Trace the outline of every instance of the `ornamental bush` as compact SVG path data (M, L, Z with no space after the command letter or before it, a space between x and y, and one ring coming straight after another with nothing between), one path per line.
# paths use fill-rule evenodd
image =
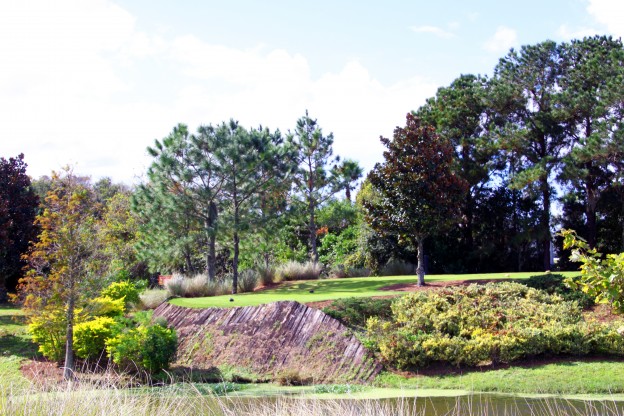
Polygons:
M101 316L90 321L79 324L74 327L74 349L77 357L85 359L100 357L105 351L106 341L115 336L121 331L121 325L113 318L106 316Z
M134 284L127 281L121 281L119 282L114 282L106 288L102 290L101 295L115 300L119 299L123 299L125 303L126 310L130 304L137 305L140 301L139 294L138 290Z
M398 299L392 303L392 318L386 320L376 315L367 320L367 345L374 347L385 361L400 368L425 366L433 362L444 362L459 366L476 366L497 363L508 363L525 358L543 355L574 355L603 354L624 356L624 337L617 332L624 322L602 323L585 321L578 302L563 300L561 296L548 293L515 283L493 283L486 285L473 285L409 294Z
M39 345L39 351L45 357L54 361L60 361L63 357L65 352L66 334L67 323L66 322L66 315L64 309L47 306L40 314L31 318L28 327L28 331L31 335L33 341Z
M177 349L177 337L175 331L166 327L159 323L154 324L142 324L134 328L131 328L106 341L106 350L114 362L127 370L145 371L151 374L155 374L168 367L173 360Z

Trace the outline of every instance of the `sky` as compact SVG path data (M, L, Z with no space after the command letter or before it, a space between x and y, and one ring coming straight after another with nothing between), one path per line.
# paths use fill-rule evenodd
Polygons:
M70 164L76 173L94 178L111 177L114 181L135 184L145 180L145 172L151 161L145 149L168 134L180 122L195 131L199 125L216 124L234 118L247 128L261 126L287 133L307 110L323 130L334 135L334 153L358 161L367 171L383 159L379 136L390 137L396 125L404 125L406 113L419 107L440 88L464 73L491 75L499 59L511 49L549 39L560 42L601 33L619 38L624 35L624 2L620 0L526 0L521 2L440 0L332 1L298 2L282 0L185 1L141 0L0 0L0 157L8 158L24 153L29 175L36 178Z

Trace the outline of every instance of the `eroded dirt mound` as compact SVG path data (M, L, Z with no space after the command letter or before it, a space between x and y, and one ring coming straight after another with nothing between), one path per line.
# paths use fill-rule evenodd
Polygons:
M224 365L245 369L255 374L272 378L287 372L296 372L316 383L339 382L360 382L370 380L381 370L381 366L345 325L319 310L291 301L285 301L264 305L224 309L220 308L192 309L164 303L155 310L154 316L163 316L178 332L179 346L176 364L197 371L207 370Z

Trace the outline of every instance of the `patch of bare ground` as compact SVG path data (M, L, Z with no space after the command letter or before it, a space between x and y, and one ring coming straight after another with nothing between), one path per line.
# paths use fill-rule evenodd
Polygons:
M58 366L57 363L42 359L38 359L34 360L25 360L20 367L20 370L25 378L26 378L35 385L42 386L43 388L56 386L63 382L63 369Z
M621 321L623 316L620 314L616 314L612 308L609 305L603 304L594 305L594 306L583 312L583 316L585 320L593 320L604 323L607 323L615 321Z
M98 363L92 363L88 364L78 360L77 364L77 368L74 374L74 380L77 382L99 386L111 386L120 387L143 384L141 380L129 374L118 371L118 369L112 366L103 366ZM24 377L28 379L32 384L45 391L52 390L66 382L63 378L63 367L57 363L43 358L25 361L20 365L20 370Z

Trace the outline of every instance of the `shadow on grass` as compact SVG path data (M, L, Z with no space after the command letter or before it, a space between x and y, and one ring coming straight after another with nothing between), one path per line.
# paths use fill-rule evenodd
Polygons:
M4 326L15 325L25 325L26 321L26 317L21 315L0 315L0 329Z
M0 355L7 356L11 355L27 359L31 359L39 357L38 348L27 336L17 336L10 334L0 336Z

